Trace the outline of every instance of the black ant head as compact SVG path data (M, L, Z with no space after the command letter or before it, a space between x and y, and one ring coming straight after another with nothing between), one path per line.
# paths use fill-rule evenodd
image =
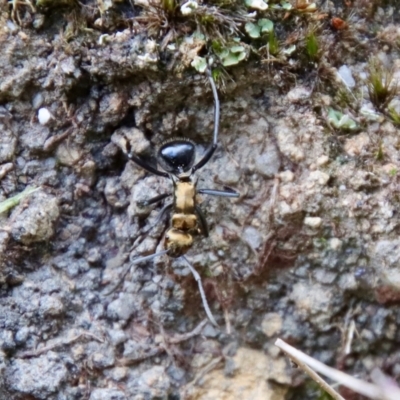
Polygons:
M187 139L178 139L174 138L166 141L158 148L157 158L159 165L167 172L178 176L189 171L193 166L195 159L195 144L191 141Z

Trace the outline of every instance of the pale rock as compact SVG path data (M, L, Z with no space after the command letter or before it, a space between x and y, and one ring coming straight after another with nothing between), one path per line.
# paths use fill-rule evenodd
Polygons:
M284 400L287 390L286 386L291 383L291 379L289 371L287 368L285 359L281 357L277 358L264 354L264 352L246 348L239 348L232 360L235 367L235 373L231 376L227 376L222 369L215 369L202 377L202 385L193 385L189 383L184 390L188 398L203 400L229 400L233 399L272 400ZM271 380L280 384L272 386L267 382Z
M329 161L329 157L325 155L323 155L319 157L316 162L318 166L322 166L326 165Z
M326 185L328 182L330 178L330 175L324 172L317 170L312 172L311 172L309 176L309 179L316 182L320 185Z
M341 249L343 244L341 240L337 238L332 238L330 239L329 240L329 246L331 249L336 251Z
M280 332L283 324L282 317L277 313L268 313L266 314L265 314L261 324L261 328L263 332L267 337L271 337Z
M304 224L312 228L316 228L320 227L322 223L322 219L319 217L306 217L304 220Z
M344 149L347 154L351 156L356 156L362 154L362 153L370 143L370 139L367 133L363 132L359 134L346 140L345 144L344 145Z
M41 125L46 125L53 117L49 110L46 108L40 108L38 111L38 120Z
M280 178L282 182L292 182L294 179L294 173L292 171L288 170L287 170L285 171L284 171L279 174L279 178Z

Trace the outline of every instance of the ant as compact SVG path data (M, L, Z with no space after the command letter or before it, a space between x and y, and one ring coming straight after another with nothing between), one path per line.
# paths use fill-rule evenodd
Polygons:
M207 164L213 156L218 144L220 105L216 86L210 70L206 70L214 97L214 128L213 141L201 159L195 165L196 149L195 143L186 138L174 138L164 141L158 149L156 158L161 170L150 165L133 152L128 151L127 156L135 163L150 173L170 179L173 185L173 193L162 194L139 204L145 206L156 204L173 195L173 201L163 207L156 222L157 224L166 213L170 214L170 226L164 237L164 250L151 255L138 258L131 261L131 266L165 254L173 258L183 258L197 281L206 313L211 322L215 325L217 324L210 311L201 282L201 278L185 256L186 252L191 248L195 235L201 234L207 238L209 232L207 222L203 213L196 203L196 195L201 194L235 198L239 197L239 193L231 189L222 190L206 189L196 189L196 183L192 178L195 172Z

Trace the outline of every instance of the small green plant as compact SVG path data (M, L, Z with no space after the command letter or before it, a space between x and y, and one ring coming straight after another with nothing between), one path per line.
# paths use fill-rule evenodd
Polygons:
M336 92L335 97L335 103L342 108L344 108L351 107L354 102L354 98L351 97L351 93L345 88L341 86Z
M375 154L375 157L377 161L382 161L384 158L384 150L382 142L380 140L378 147L378 148Z
M258 19L257 24L256 24L252 22L249 22L245 25L245 29L249 36L253 38L258 38L264 33L269 33L273 31L273 23L272 21L268 19L263 18L259 20Z
M278 55L279 51L279 43L277 38L273 30L272 30L269 35L268 38L268 43L269 53L274 56Z
M379 110L383 110L386 106L393 98L396 95L398 88L397 84L393 82L393 75L394 71L393 68L385 67L380 61L376 60L370 60L368 70L369 68L369 76L367 81L369 97L371 101L375 106Z
M215 81L218 82L222 76L221 70L218 68L216 68L212 70L212 76Z
M210 278L214 276L213 275L210 269L208 268L207 267L204 271L204 275L206 278Z
M247 56L247 49L242 45L237 43L218 49L214 48L215 53L220 59L224 67L235 65L244 60Z
M175 0L161 0L161 7L169 14L174 14L175 10L177 5Z
M351 118L347 115L339 111L337 111L331 108L329 108L328 115L328 122L334 127L341 130L345 130L349 131L356 130L358 127L356 122Z
M21 200L28 196L30 194L31 194L40 189L41 188L33 187L28 187L22 192L16 195L1 202L0 203L0 214L4 213L8 211L19 204Z
M400 113L398 113L394 107L389 107L388 109L389 115L392 121L395 125L400 126Z
M392 168L389 172L389 176L394 177L396 176L398 172L397 168Z
M203 73L204 73L207 68L207 63L206 59L202 57L196 56L191 63L191 66L195 68L198 72Z
M305 40L306 50L307 57L312 61L317 61L319 54L319 45L317 37L315 33L316 32L312 32L307 35Z

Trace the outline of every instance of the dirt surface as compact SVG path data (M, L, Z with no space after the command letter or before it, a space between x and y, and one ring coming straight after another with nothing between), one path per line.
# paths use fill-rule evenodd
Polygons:
M0 202L31 188L37 189L0 213L0 399L88 399L92 400L155 399L318 399L322 393L284 358L273 343L279 337L325 363L366 380L374 366L396 379L400 379L400 280L399 197L400 97L397 89L390 98L375 99L368 88L374 65L391 74L391 89L400 81L400 15L393 1L317 1L314 13L304 13L297 1L289 12L264 11L274 22L281 49L275 56L263 52L260 42L242 38L244 46L258 46L256 57L249 49L245 60L230 68L214 55L221 109L219 147L211 161L196 174L198 188L222 189L228 187L241 192L238 199L198 196L210 228L210 238L198 237L187 257L200 274L218 329L207 321L196 283L183 261L164 256L133 266L131 260L162 250L167 219L156 224L162 205L142 207L139 202L171 190L171 181L145 172L123 155L126 145L153 164L157 146L170 137L186 137L198 144L198 160L211 141L213 129L213 99L208 80L189 65L196 55L208 55L205 43L175 40L173 34L191 34L192 25L168 14L166 26L153 35L154 24L145 3L101 1L55 5L50 1L26 4L2 1L0 10ZM310 26L318 32L319 50L313 54ZM297 47L293 57L284 53L293 42ZM331 109L341 113L335 121Z

